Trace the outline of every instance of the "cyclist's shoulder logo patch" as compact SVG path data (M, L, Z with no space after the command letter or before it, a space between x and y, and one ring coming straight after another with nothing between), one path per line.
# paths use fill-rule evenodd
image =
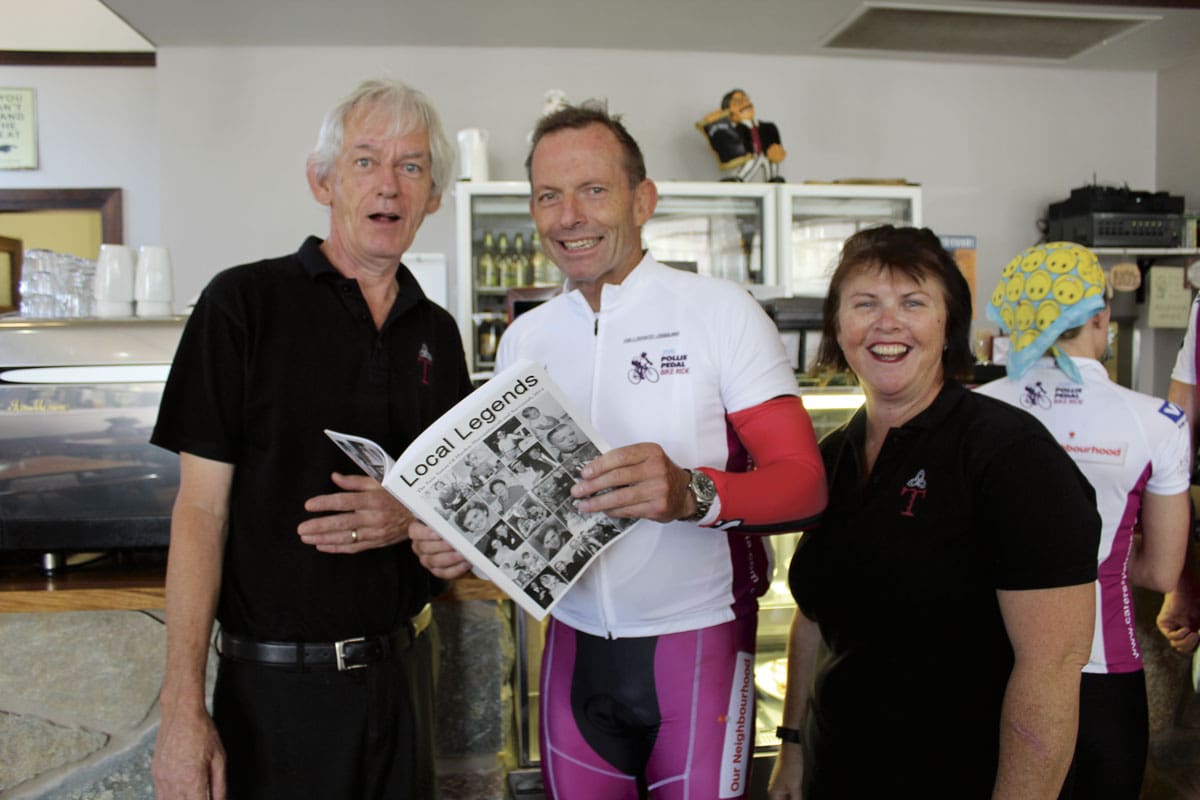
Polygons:
M1185 417L1185 413L1182 408L1170 402L1164 401L1157 412L1162 415L1177 425L1181 426Z

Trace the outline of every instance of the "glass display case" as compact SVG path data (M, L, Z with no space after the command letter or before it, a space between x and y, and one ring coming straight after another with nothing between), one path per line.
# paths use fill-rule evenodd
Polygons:
M784 293L790 296L824 297L843 242L856 231L882 224L921 226L921 189L917 185L846 183L842 184L778 184L779 273Z
M495 349L506 323L506 303L509 289L556 285L558 280L556 268L553 275L548 274L545 267L538 273L531 258L534 230L529 211L529 188L526 182L464 182L455 185L458 264L455 275L456 307L452 310L458 322L469 367L473 375L490 373L494 363ZM519 235L524 260L520 259L514 246Z
M557 268L542 254L529 211L529 190L527 182L460 182L456 187L458 269L456 273L457 301L455 310L471 371L478 378L486 377L493 367L496 343L514 312L523 304L536 303L555 293L562 280ZM643 244L661 261L681 269L728 278L749 286L757 295L778 295L775 185L698 182L658 182L659 201L654 215L643 228Z
M10 315L0 319L0 550L41 551L45 570L53 571L56 553L167 546L169 518L178 483L178 457L148 443L164 384L184 323L184 318L109 320L35 320Z
M787 568L801 533L788 533L770 536L775 571L769 589L760 601L755 672L756 694L756 750L761 753L773 753L779 744L774 732L781 720L783 693L786 688L786 647L794 605L787 582ZM514 604L516 639L518 646L515 687L518 738L522 763L528 765L538 762L539 677L545 624L521 612ZM849 386L801 387L802 398L813 422L818 439L843 424L863 402L861 388Z
M774 185L747 183L662 182L658 184L659 202L655 214L643 227L643 244L661 262L687 271L729 279L744 285L758 296L778 294L775 223L776 219Z

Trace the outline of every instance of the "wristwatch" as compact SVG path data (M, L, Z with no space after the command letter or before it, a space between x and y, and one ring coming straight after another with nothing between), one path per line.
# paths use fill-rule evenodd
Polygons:
M685 520L692 521L697 521L704 518L708 513L717 495L716 487L712 479L702 471L684 468L689 475L689 481L688 488L695 501L695 512Z

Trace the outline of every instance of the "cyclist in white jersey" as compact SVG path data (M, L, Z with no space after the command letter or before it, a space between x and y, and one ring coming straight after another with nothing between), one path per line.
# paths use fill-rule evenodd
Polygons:
M767 588L773 565L761 534L800 529L825 507L825 471L777 330L745 290L733 283L674 270L655 261L641 246L641 227L653 212L658 197L636 143L620 123L597 109L568 108L540 120L527 164L532 184L531 210L545 250L567 277L564 293L514 320L499 344L498 369L522 357L539 362L615 449L586 462L572 493L582 511L643 519L600 555L553 609L543 654L541 706L542 770L548 797L575 800L745 798L755 737L753 660L757 599ZM410 532L422 562L436 574L451 578L465 569L461 557L418 525ZM573 447L551 434L548 440L559 451Z
M981 386L979 391L1028 410L1049 429L1093 485L1103 523L1099 550L1095 629L1091 654L1081 685L1080 726L1074 761L1061 797L1085 800L1136 799L1140 791L1148 743L1148 717L1142 660L1135 629L1131 583L1162 592L1174 588L1182 566L1189 519L1190 443L1188 423L1180 406L1114 384L1100 360L1107 348L1110 312L1104 300L1105 279L1094 254L1080 245L1058 242L1029 248L1007 266L988 313L1020 344L1008 366L1008 377ZM1139 521L1141 537L1133 535Z

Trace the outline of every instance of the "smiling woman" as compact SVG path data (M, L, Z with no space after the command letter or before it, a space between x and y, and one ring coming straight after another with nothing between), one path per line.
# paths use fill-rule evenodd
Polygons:
M862 384L866 402L850 421L820 442L829 484L829 502L818 529L806 531L793 557L788 580L799 607L792 625L781 751L772 780L772 797L805 796L866 797L894 793L901 787L915 794L966 798L1055 796L1070 763L1081 675L1090 642L1098 519L1090 486L1053 438L1028 416L968 391L954 380L972 363L968 332L971 309L968 284L931 230L885 226L857 233L846 242L825 303L825 327L819 361L827 367L852 369ZM1028 731L1028 740L1017 741L1012 730ZM970 669L955 657L971 653ZM828 653L815 659L820 639Z

